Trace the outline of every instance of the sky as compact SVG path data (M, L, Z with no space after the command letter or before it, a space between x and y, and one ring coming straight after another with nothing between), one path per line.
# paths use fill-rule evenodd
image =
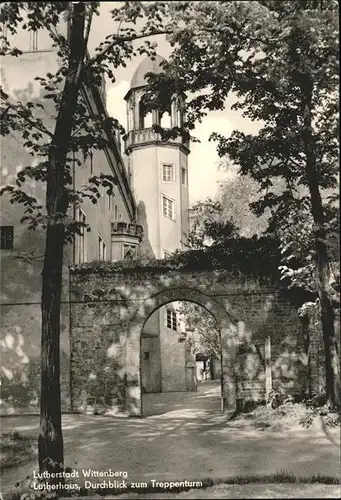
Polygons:
M240 113L227 109L220 112L211 112L197 126L193 132L194 136L199 139L200 143L192 142L190 147L191 151L188 161L189 175L189 193L190 205L209 196L213 198L216 194L219 181L235 174L218 168L219 160L216 150L216 145L208 140L211 133L216 131L228 137L235 128L247 132L253 131L252 123L242 118ZM107 82L107 108L110 115L115 117L126 129L126 105L124 97L130 87L130 83L136 68L143 58L137 57L129 61L126 68L118 68L115 72L116 83ZM110 17L110 10L119 6L118 2L101 2L100 16L94 18L89 43L89 53L109 34L116 31L117 27ZM155 38L158 54L166 58L169 56L171 49L165 38L160 36Z

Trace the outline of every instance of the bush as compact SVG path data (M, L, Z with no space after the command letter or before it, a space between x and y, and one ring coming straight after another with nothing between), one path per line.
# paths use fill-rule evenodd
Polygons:
M16 431L9 433L3 433L1 437L2 444L0 462L0 470L8 468L15 467L20 464L26 463L36 458L37 453L36 446L36 439L19 433Z
M274 409L278 408L284 401L284 397L278 392L273 391L275 390L271 390L268 396L267 401L267 405Z
M303 399L303 403L308 407L318 408L323 406L326 405L327 397L325 393L324 392L319 394L314 395L311 397Z

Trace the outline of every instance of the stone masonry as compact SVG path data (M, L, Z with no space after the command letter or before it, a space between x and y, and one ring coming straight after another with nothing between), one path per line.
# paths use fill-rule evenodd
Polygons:
M256 401L263 400L271 388L282 393L296 395L304 394L307 385L308 361L302 335L302 326L295 308L274 283L223 270L215 271L197 271L151 268L136 270L132 268L117 268L113 265L107 265L105 270L96 271L94 267L83 265L71 269L70 289L71 383L71 410L83 412L93 398L102 398L108 413L143 416L141 389L141 333L147 320L159 307L174 301L189 301L199 304L212 314L217 322L221 335L222 379L222 408L229 413L233 413L238 405L250 400Z

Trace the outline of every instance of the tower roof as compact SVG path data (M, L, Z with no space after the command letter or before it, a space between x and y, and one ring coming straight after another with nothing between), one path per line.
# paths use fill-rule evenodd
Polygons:
M148 83L145 77L146 73L155 73L157 74L162 73L162 67L159 65L166 59L161 56L157 54L153 60L149 57L147 57L141 61L134 74L132 78L131 83L130 89L134 89L142 86L146 86Z

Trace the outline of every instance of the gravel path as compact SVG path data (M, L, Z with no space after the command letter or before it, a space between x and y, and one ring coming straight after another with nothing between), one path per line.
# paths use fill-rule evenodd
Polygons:
M171 393L144 396L144 404L147 417L130 419L99 416L63 415L65 458L66 465L76 468L82 476L82 469L124 471L128 476L127 481L176 480L192 481L208 478L225 478L243 475L268 475L281 471L291 472L298 476L308 476L318 474L339 477L340 465L339 430L334 428L329 437L325 435L321 427L316 426L307 429L300 427L280 432L254 429L248 423L226 422L220 412L219 386L211 382L202 384L198 393ZM1 429L4 433L13 428L25 434L37 435L38 416L18 416L14 417L3 417ZM7 492L18 478L33 474L36 462L17 469L4 470L2 476L2 491Z

